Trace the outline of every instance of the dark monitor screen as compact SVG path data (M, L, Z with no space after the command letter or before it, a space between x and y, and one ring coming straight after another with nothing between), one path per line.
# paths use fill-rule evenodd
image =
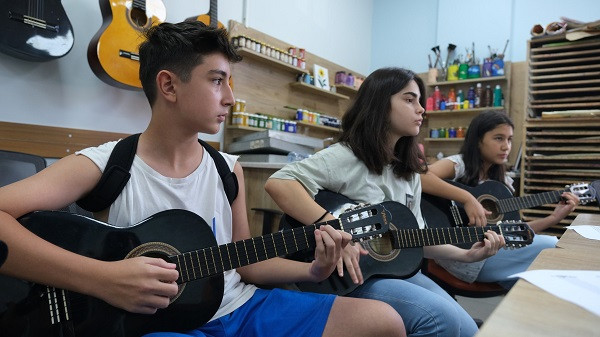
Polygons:
M40 171L47 166L44 158L39 156L17 152L5 151L0 150L0 186L4 186L31 176Z
M0 161L0 186L4 186L14 182L28 177L37 173L37 169L34 163L27 162L23 162L15 160L7 159Z

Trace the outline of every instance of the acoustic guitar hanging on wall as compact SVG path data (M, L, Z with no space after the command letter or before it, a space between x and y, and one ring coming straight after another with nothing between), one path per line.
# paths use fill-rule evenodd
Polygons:
M143 33L146 29L164 22L166 18L166 9L161 0L99 0L100 7L103 18L103 23L100 29L88 44L88 61L94 74L107 84L126 89L137 89L142 87L139 77L139 45L143 40Z
M218 28L225 28L223 24L218 21L218 5L217 0L210 0L209 12L206 14L204 14L187 18L186 20L198 21L202 22L208 26Z
M49 61L64 56L72 49L74 41L73 29L62 5L59 0L0 0L0 51L11 56L30 61Z

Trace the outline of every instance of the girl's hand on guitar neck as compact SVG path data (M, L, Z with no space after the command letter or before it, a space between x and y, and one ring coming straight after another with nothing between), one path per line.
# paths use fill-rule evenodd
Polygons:
M175 282L179 275L175 265L159 258L153 258L142 256L111 262L103 262L101 266L102 272L95 275L95 282L91 282L90 294L99 298L114 306L133 313L153 314L160 308L165 308L170 304L170 299L178 293L178 287Z
M570 192L564 192L561 196L565 199L560 201L556 206L552 213L547 217L534 220L528 222L528 225L537 233L541 232L549 227L557 224L572 212L576 207L579 203L579 198L574 194Z
M484 235L485 236L484 240L476 243L468 250L466 254L469 261L465 262L474 262L483 260L496 254L500 248L505 247L505 242L504 237L489 229Z

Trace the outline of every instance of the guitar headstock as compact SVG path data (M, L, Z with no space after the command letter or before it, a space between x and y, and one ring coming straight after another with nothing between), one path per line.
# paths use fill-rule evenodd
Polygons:
M506 244L505 248L520 248L525 246L531 244L535 235L534 231L530 228L528 224L522 221L517 221L511 220L509 221L503 221L496 223L500 230L500 234L504 237Z
M581 205L584 205L588 203L593 202L597 200L597 191L591 186L595 183L590 184L584 183L575 183L577 184L567 185L566 190L572 193L578 197Z
M389 222L391 218L391 214L386 210L384 206L380 204L374 205L358 205L347 210L344 213L340 214L337 220L326 221L326 224L329 224L351 234L354 242L367 240L380 237L389 230Z

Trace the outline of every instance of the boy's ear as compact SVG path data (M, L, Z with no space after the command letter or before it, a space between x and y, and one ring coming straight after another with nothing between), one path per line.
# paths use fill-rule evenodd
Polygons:
M157 94L163 97L167 100L172 102L176 102L176 94L174 85L175 75L169 71L165 70L161 70L157 75L156 79L157 89Z

